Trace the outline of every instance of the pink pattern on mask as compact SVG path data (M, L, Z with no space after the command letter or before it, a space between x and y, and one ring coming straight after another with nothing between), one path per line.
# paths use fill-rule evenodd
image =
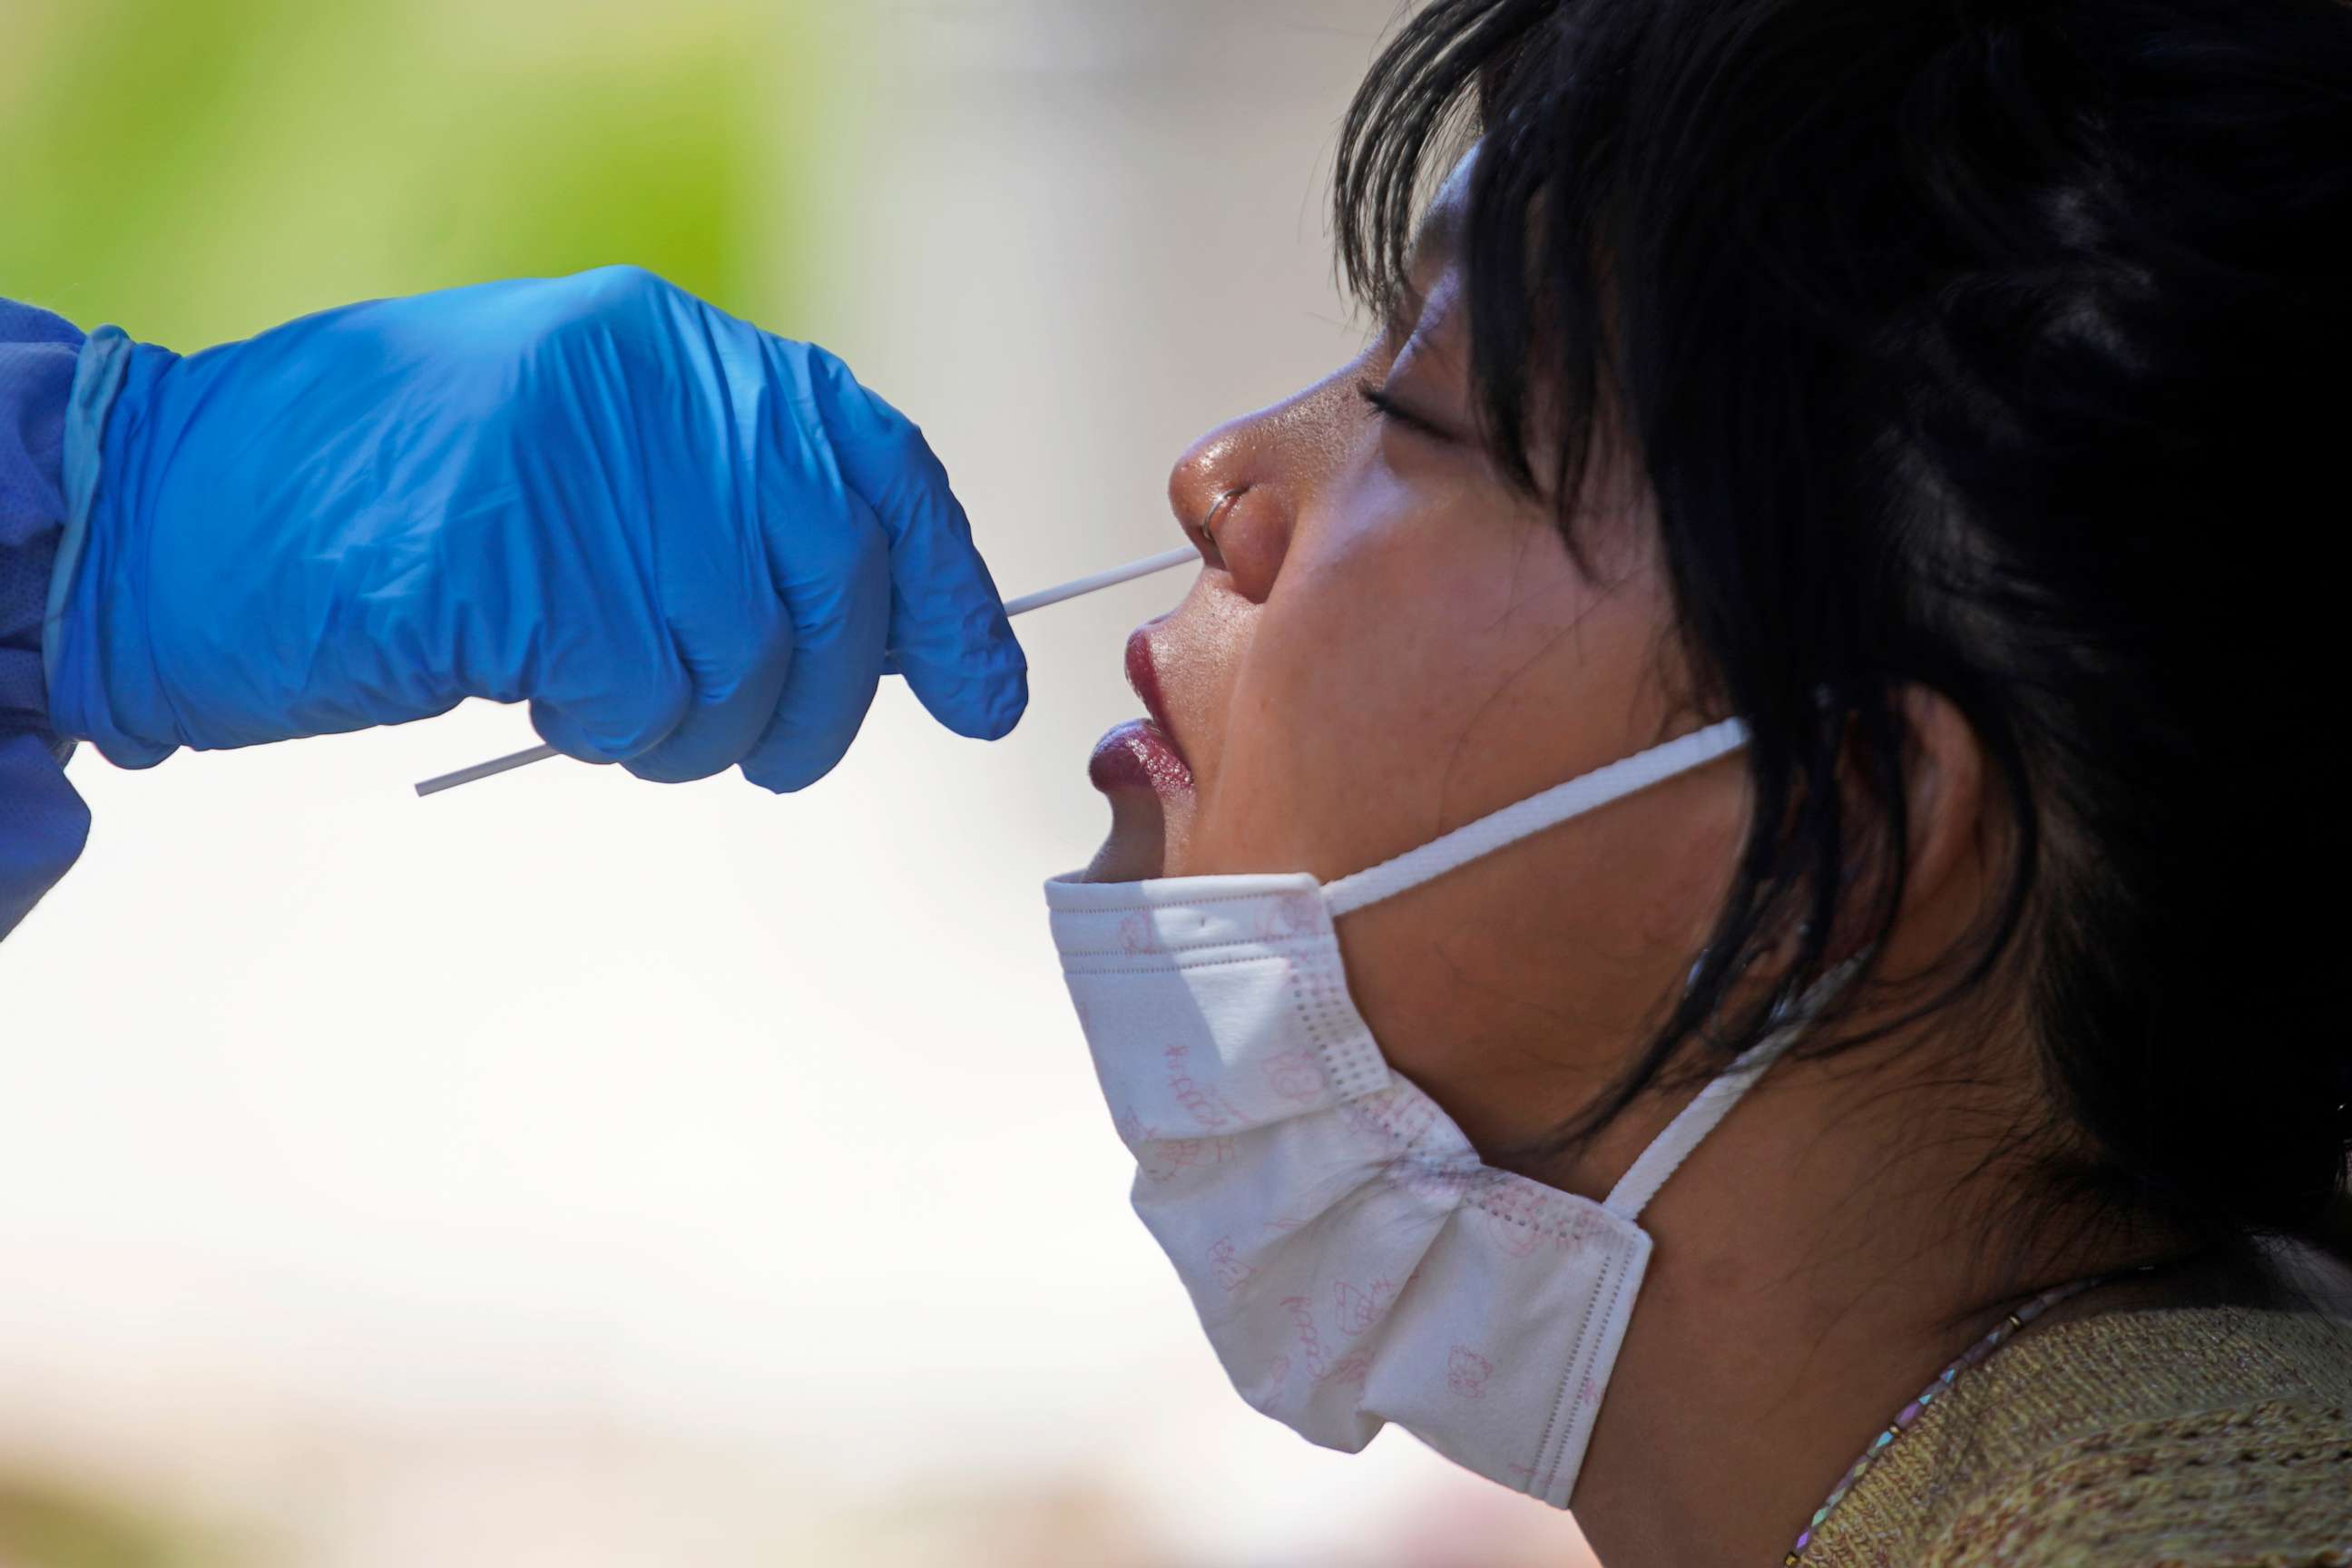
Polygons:
M1431 1131L1440 1114L1433 1103L1395 1087L1344 1102L1339 1109L1359 1133L1390 1150L1408 1148L1418 1143Z
M1183 1171L1219 1164L1236 1156L1239 1145L1231 1135L1208 1138L1168 1138L1130 1111L1115 1120L1119 1137L1135 1154L1141 1176L1152 1183L1170 1181Z
M1340 1330L1350 1336L1360 1334L1372 1326L1393 1300L1396 1293L1394 1283L1385 1279L1375 1279L1369 1289L1360 1289L1350 1282L1340 1281L1335 1290L1336 1321Z
M1320 895L1294 892L1282 895L1259 909L1255 928L1255 936L1261 941L1281 940L1312 931L1320 924Z
M1139 1163L1145 1174L1157 1183L1171 1180L1184 1172L1213 1166L1235 1157L1237 1143L1230 1137L1209 1138L1160 1140L1139 1151Z
M1312 1053L1302 1047L1276 1056L1265 1063L1264 1068L1270 1087L1278 1097L1297 1104L1311 1101L1321 1096L1327 1087L1323 1070Z
M1486 1385L1494 1372L1493 1364L1485 1357L1458 1343L1450 1350L1447 1366L1447 1386L1450 1392L1462 1398L1475 1400L1482 1398Z
M1562 1252L1577 1250L1591 1243L1606 1227L1591 1206L1576 1198L1517 1179L1504 1178L1491 1181L1475 1197L1475 1207L1486 1220L1486 1231L1510 1258L1525 1258L1546 1247Z
M1283 1298L1281 1306L1290 1313L1297 1331L1297 1352L1303 1358L1310 1379L1319 1382L1325 1374L1327 1365L1320 1334L1314 1319L1310 1300L1303 1295Z
M1167 1047L1162 1055L1168 1068L1170 1090L1177 1101L1201 1126L1215 1131L1244 1120L1240 1112L1221 1096L1193 1079L1186 1064L1192 1048L1180 1043Z
M1362 1388L1368 1376L1370 1358L1360 1352L1345 1357L1332 1365L1320 1381L1321 1384Z
M1540 1247L1546 1240L1542 1227L1544 1203L1540 1196L1516 1184L1498 1183L1482 1196L1476 1210L1486 1221L1485 1228L1507 1257L1517 1258L1528 1257Z
M1253 1270L1240 1260L1237 1250L1230 1237L1220 1238L1211 1246L1210 1258L1213 1276L1220 1286L1229 1293L1239 1289L1251 1277Z
M1118 924L1118 939L1122 951L1129 955L1140 955L1152 951L1155 946L1150 923L1140 912L1126 914Z

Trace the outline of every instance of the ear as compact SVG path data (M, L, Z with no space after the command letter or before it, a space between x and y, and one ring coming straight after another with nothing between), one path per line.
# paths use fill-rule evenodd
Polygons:
M1957 707L1947 697L1921 686L1905 688L1896 708L1907 731L1904 765L1908 836L1906 883L1899 917L1908 917L1930 904L1948 900L1959 882L1976 882L1985 826L1984 753L1977 736Z
M1888 939L1900 947L1924 949L1920 956L1931 958L1938 942L1955 934L1944 919L1922 920L1926 912L1950 905L1965 906L1964 921L1973 910L1982 832L1984 755L1973 731L1950 700L1927 688L1912 685L1898 695L1895 716L1906 731L1901 756L1906 837L1905 887ZM1850 860L1837 921L1826 955L1833 962L1854 956L1875 933L1864 929L1876 904L1875 849L1856 849L1861 864Z

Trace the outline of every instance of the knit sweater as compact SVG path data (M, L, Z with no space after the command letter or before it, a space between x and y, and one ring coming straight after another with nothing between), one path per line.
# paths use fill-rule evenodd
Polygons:
M1860 1479L1804 1552L1804 1568L2308 1568L2352 1565L2352 1325L2309 1314L2220 1308L2121 1312L2023 1335L1950 1387Z

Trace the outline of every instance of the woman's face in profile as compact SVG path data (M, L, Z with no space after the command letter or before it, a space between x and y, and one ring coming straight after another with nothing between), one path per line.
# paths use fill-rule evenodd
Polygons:
M1400 318L1355 361L1291 398L1211 432L1177 463L1171 497L1207 566L1179 608L1139 629L1128 651L1129 674L1158 724L1122 726L1098 745L1091 773L1113 803L1113 830L1089 869L1093 880L1305 869L1326 880L1360 870L1526 796L1643 749L1696 721L1675 707L1683 681L1644 489L1601 454L1580 515L1580 567L1559 533L1554 502L1513 487L1475 438L1460 278L1450 242L1466 163L1425 222ZM1740 769L1730 760L1619 803L1342 921L1340 934L1353 994L1391 1058L1491 1150L1542 1131L1599 1087L1704 942L1744 825ZM1199 525L1234 492L1208 536Z

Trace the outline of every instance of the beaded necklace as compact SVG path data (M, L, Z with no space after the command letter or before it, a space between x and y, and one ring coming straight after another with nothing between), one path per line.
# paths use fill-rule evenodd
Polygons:
M2069 1282L2045 1290L2006 1316L2003 1321L1949 1364L1881 1431L1841 1479L1782 1560L1782 1568L1797 1568L1819 1528L1880 1455L1945 1392L1960 1373L1982 1363L2020 1330L2061 1302L2115 1277L2102 1276Z

